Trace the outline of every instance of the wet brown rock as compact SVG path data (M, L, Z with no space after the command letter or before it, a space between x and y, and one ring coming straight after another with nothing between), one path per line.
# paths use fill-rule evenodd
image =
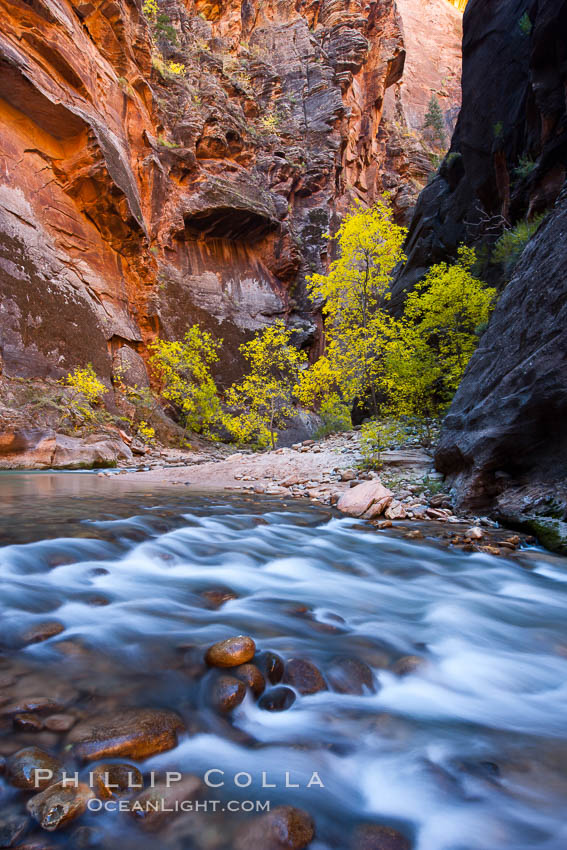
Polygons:
M242 830L235 843L235 850L291 850L301 850L309 845L314 836L314 825L311 816L303 810L288 806L279 806L268 814L256 819L249 825Z
M227 713L231 711L239 705L243 701L246 694L246 689L243 683L233 676L223 675L218 678L214 683L212 689L212 697L213 703L217 709L223 713Z
M499 556L501 554L501 550L496 546L492 545L486 545L480 547L482 551L495 556Z
M10 688L10 702L0 708L0 715L13 715L25 713L36 713L55 712L64 708L74 701L79 693L70 685L62 681L54 681L53 677L45 674L33 672L19 677L14 687Z
M21 731L29 731L27 732L41 731L44 726L42 719L38 715L31 713L22 713L14 716L13 720L15 728Z
M338 658L333 660L330 666L326 671L328 680L332 688L339 693L361 695L368 691L375 692L374 681L372 671L369 666L362 661L356 658Z
M261 695L265 689L266 685L265 679L263 675L256 665L250 663L234 668L233 672L236 677L251 689L252 693L257 697Z
M172 812L166 810L175 808L175 804L187 800L196 799L202 795L204 788L202 781L196 776L188 775L178 782L172 782L169 787L164 783L157 783L154 788L149 788L137 795L131 806L131 813L142 827L149 831L157 830L171 817Z
M16 752L6 761L6 771L7 777L11 784L18 788L29 790L42 790L59 781L62 776L62 765L58 759L38 747L27 747ZM47 771L51 773L50 777L40 771Z
M426 660L421 657L413 655L409 655L401 658L393 665L392 670L396 675L404 676L414 672L422 667L426 664Z
M177 714L169 710L141 708L118 711L90 719L80 723L70 732L68 740L73 746L73 753L76 757L89 761L101 758L115 757L126 757L142 759L173 748L177 745L177 734L184 728L183 723Z
M259 707L268 711L284 711L291 707L297 698L294 691L287 687L283 686L278 686L264 693L258 703Z
M86 825L75 827L69 837L73 850L98 850L104 843L104 839L102 831Z
M229 588L213 588L202 591L200 594L207 603L209 607L216 609L220 608L225 602L238 598L238 594Z
M96 796L101 799L107 799L143 788L143 776L138 768L129 763L100 763L93 768L91 786Z
M30 836L26 838L25 842L17 845L17 850L57 850L56 846L47 839L40 836Z
M251 661L254 656L256 647L251 637L240 635L219 642L210 647L205 654L205 660L209 665L224 668L235 667Z
M411 842L400 832L390 827L379 825L365 825L358 828L355 833L351 845L351 850L411 850Z
M77 720L73 715L63 714L54 714L46 718L44 722L44 726L47 730L55 732L66 732L70 730Z
M30 645L48 640L64 631L64 627L63 624L57 621L50 621L34 625L23 634L23 640L26 645Z
M51 786L29 800L27 804L27 808L31 815L40 825L44 829L48 831L54 831L66 825L80 816L86 811L89 800L94 799L94 793L87 784L81 783L76 787L69 784L59 783Z
M29 822L29 817L21 811L4 811L0 816L0 848L7 848L14 847L17 843L24 835L28 828Z
M327 689L325 681L319 669L312 663L306 660L292 658L285 663L284 682L297 690L303 695L308 695Z

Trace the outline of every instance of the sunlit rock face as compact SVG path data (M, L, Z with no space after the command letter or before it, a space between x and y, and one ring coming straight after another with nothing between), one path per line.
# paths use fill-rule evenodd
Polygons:
M134 0L41 0L1 3L0 72L0 344L5 374L57 377L75 364L90 362L108 382L117 353L124 345L145 357L147 343L157 335L177 337L196 320L227 340L219 376L228 382L238 368L237 346L248 334L281 316L300 331L298 338L305 346L317 346L319 324L306 297L305 277L329 264L328 242L324 237L355 197L368 204L385 189L390 189L398 218L405 219L432 166L425 156L416 165L414 147L403 142L403 125L418 131L426 99L449 80L444 109L458 105L458 26L446 35L437 12L412 34L417 12L408 13L413 0L371 2L322 0L306 3L221 0L163 0L159 8L167 24L157 32ZM394 133L395 104L402 78L408 90L399 95L403 107ZM436 47L445 56L436 76L430 58ZM407 58L407 45L429 59ZM445 0L436 0L433 7L454 11ZM389 120L383 118L388 97L392 105Z

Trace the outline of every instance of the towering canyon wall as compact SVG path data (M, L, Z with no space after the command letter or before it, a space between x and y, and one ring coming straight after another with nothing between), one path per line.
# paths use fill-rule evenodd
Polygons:
M470 363L446 419L437 454L437 467L449 476L461 504L496 510L508 521L524 522L539 530L557 526L567 518L567 314L567 251L564 243L567 224L567 110L565 96L567 84L567 2L554 0L510 0L470 0L464 16L463 63L463 103L450 151L437 176L420 196L407 242L408 263L397 281L399 299L429 264L452 256L461 241L478 247L480 258L489 256L492 245L505 228L545 212L547 216L527 246L510 279L499 277L504 290L488 327ZM494 266L489 263L484 268L489 275Z
M389 187L403 219L431 168L426 158L414 168L411 152L383 122L386 97L402 79L417 92L424 84L404 74L409 0L402 0L401 17L394 0L366 4L360 0L282 0L162 0L157 18L138 0L0 0L3 22L0 43L0 352L5 375L58 377L71 367L90 361L108 384L117 364L142 371L146 345L156 334L177 337L195 320L226 338L220 378L229 381L238 365L236 346L246 335L277 317L284 317L307 346L317 339L317 322L305 293L305 275L326 268L328 244L324 236L355 196L367 203ZM451 90L445 105L449 111L459 99L456 91L458 28L451 33ZM404 190L404 170L414 169L411 191ZM445 84L432 73L427 89ZM402 110L402 125L410 111L411 96ZM435 55L435 38L431 34L427 48ZM431 0L453 12L446 0Z

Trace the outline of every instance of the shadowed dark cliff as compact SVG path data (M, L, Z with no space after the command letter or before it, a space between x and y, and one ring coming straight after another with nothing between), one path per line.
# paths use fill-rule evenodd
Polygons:
M446 418L436 458L438 468L449 477L460 505L493 510L509 521L531 524L542 535L553 524L557 547L567 504L567 429L565 425L567 409L567 190L563 190L567 164L567 119L565 93L567 78L567 3L554 0L513 0L504 4L493 0L470 0L464 18L463 63L463 104L449 153L435 179L420 195L407 243L408 261L397 281L397 302L432 263L452 257L461 241L478 248L480 271L503 290L494 314L467 371ZM489 261L491 249L504 230L544 212L548 216L527 245L509 281L504 270Z

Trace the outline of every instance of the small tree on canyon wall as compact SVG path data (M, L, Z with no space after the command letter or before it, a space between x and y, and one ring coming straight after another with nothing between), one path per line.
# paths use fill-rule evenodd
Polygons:
M65 416L69 415L77 423L91 423L97 419L97 407L101 405L103 396L108 392L108 388L98 378L92 365L89 363L85 368L77 367L61 381L71 391L66 399L67 409Z
M300 373L307 363L307 355L292 344L293 330L286 329L282 320L277 320L275 324L258 332L251 341L240 346L240 351L250 365L250 371L237 383L230 387L226 395L226 403L235 413L225 415L223 423L238 443L255 443L261 448L268 446L275 447L276 430L283 425L294 413L293 405L295 389L298 383Z
M185 427L194 431L209 433L210 426L221 419L221 410L216 385L211 373L211 366L219 360L217 352L222 343L222 339L217 340L209 333L200 329L198 325L193 325L187 332L182 340L170 341L157 338L150 346L150 363L162 384L161 395L177 407L183 418Z
M432 93L424 119L423 130L429 130L434 142L437 142L440 147L444 148L446 144L445 122L442 110L437 96Z
M375 391L378 380L391 318L385 309L390 297L390 286L393 270L404 257L401 249L407 231L394 222L392 211L384 200L367 209L358 204L346 215L334 237L338 248L338 257L331 265L327 275L314 274L307 280L312 299L322 301L327 343L324 376L326 384L332 386L340 399L350 405L356 397L371 397L374 414L378 416L378 402ZM309 377L305 376L304 386L308 386ZM305 390L303 399L309 394Z

